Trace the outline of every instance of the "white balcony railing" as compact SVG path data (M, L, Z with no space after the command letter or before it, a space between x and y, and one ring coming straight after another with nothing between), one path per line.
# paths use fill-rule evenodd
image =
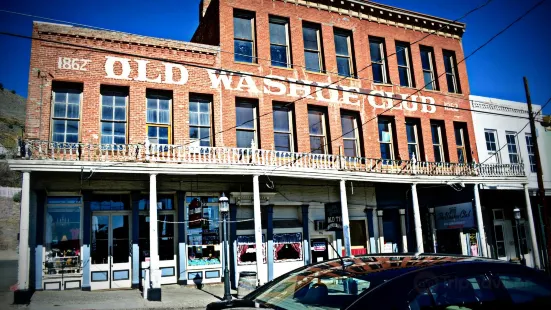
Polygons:
M39 160L81 161L104 162L180 163L186 164L236 165L257 166L269 167L273 169L302 169L333 170L414 175L459 176L510 177L521 177L525 176L523 164L493 164L426 162L413 160L394 160L321 154L290 152L249 148L211 147L202 147L187 145L135 144L117 145L78 143L64 143L30 140L25 142L23 154L23 158Z

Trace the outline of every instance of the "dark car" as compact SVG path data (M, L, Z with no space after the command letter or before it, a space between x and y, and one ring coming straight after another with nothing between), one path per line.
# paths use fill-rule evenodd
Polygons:
M386 255L349 257L322 262L299 268L267 283L243 298L230 301L212 303L207 306L208 310L235 308L310 309L456 309L460 310L475 309L499 309L505 307L530 307L524 310L541 309L551 309L551 278L542 272L528 267L496 260L462 256L444 256L433 254L409 255L405 254L399 255Z

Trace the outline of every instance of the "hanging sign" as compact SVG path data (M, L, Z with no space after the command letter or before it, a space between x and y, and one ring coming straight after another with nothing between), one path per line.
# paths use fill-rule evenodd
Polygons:
M342 222L342 219L341 206L340 202L336 202L338 203L326 203L325 206L325 218L327 226L327 231L343 230Z
M435 209L435 215L436 229L450 229L467 228L471 228L475 226L474 220L474 216L472 208L472 202L457 204L445 206L437 207Z

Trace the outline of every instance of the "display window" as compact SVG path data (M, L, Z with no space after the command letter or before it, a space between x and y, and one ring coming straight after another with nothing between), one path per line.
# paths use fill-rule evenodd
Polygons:
M188 248L187 250L188 258L188 266L204 266L221 265L220 228L220 217L218 201L218 197L195 196L191 197L186 197L187 219L186 231Z
M175 260L175 229L176 213L174 209L174 195L168 194L159 194L157 198L158 220L157 224L158 240L158 250L160 262L161 261ZM150 257L150 243L149 239L150 235L150 217L148 211L150 207L149 198L145 196L137 202L140 211L139 218L139 235L140 261L145 261L145 259Z
M273 235L274 249L274 261L278 262L299 261L303 259L302 248L302 233L282 233Z
M256 263L256 252L255 235L241 235L237 237L237 261L238 265L248 265ZM265 238L262 234L262 249L263 263L266 263L266 247Z
M44 273L48 275L65 274L78 274L82 272L81 255L82 236L81 231L81 217L82 197L48 197L47 202L45 216L45 238L44 242L45 246Z

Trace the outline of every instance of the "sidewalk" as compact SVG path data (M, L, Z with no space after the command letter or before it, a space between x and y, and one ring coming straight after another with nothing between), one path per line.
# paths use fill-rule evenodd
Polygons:
M86 292L78 290L70 291L38 291L32 296L31 304L27 306L15 305L10 305L8 309L43 309L47 310L60 309L168 309L205 309L206 305L212 302L220 300L223 296L224 290L223 284L214 284L210 285L206 285L200 290L193 286L188 286L170 285L162 287L162 302L151 302L144 300L139 290L123 290L101 291ZM236 291L231 292L235 295Z

